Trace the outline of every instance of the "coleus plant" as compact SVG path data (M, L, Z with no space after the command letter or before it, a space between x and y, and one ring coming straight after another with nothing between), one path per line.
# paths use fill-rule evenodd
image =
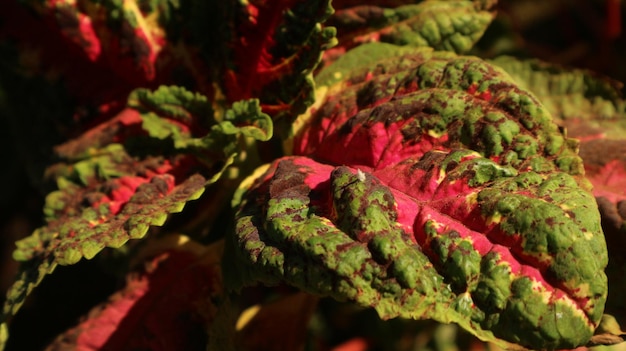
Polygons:
M626 109L616 83L587 71L568 69L537 61L503 57L489 61L464 54L480 38L495 15L495 1L317 1L313 0L217 2L28 1L20 4L6 1L14 16L2 16L2 89L4 108L15 130L28 134L21 116L55 126L41 143L55 154L47 157L46 178L55 182L44 204L45 225L18 242L13 257L22 263L17 278L7 293L0 336L3 346L9 336L7 324L42 280L57 267L96 257L111 265L106 248L116 249L129 263L126 286L48 346L50 350L149 349L298 349L305 343L307 326L319 296L374 308L381 318L427 319L457 324L480 339L506 348L555 349L621 342L619 324L626 315L617 281L608 296L607 259L609 278L619 277L625 266L617 253L607 252L606 240L620 246L624 228L624 152L621 141ZM280 302L250 307L245 292L262 284L280 295L295 289L299 293ZM42 112L15 104L27 91L43 101L64 102ZM273 338L283 331L253 332L263 319L280 320L296 337ZM50 33L48 39L20 29L26 26ZM170 222L172 213L188 214ZM22 83L10 90L9 79ZM185 208L194 199L199 205Z

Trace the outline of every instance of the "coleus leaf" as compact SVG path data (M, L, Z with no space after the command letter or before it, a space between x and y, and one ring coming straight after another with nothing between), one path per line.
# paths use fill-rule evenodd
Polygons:
M551 120L551 115L534 96L516 86L504 72L479 59L421 49L408 54L404 48L377 65L348 67L340 62L327 68L329 77L340 77L321 91L322 101L310 111L293 143L294 156L277 160L250 188L239 209L234 247L241 260L241 281L228 282L233 288L259 280L267 284L286 282L312 293L350 300L375 308L381 317L429 318L459 324L485 341L501 339L527 347L545 349L574 347L588 342L601 318L607 293L606 275L607 254L599 217L573 141L565 138ZM359 48L345 56L361 56Z
M321 59L322 51L334 44L334 28L322 28L321 23L333 12L329 0L306 1L302 0L290 0L288 1L256 1L238 2L235 7L235 23L233 36L236 41L233 45L232 65L224 78L225 95L229 101L237 101L242 99L257 98L261 101L262 110L276 120L283 118L289 123L313 102L313 86L312 72Z
M3 314L4 321L15 314L31 291L58 265L74 264L83 257L91 259L106 247L119 248L129 240L143 238L150 226L162 226L170 213L181 212L186 202L196 199L202 194L206 185L215 182L236 155L241 135L264 140L271 138L272 124L269 116L262 113L257 100L241 101L222 113L220 122L214 118L210 104L202 95L194 94L177 87L162 87L153 93L140 90L131 95L128 103L138 109L127 109L105 126L100 126L57 148L58 153L65 161L50 168L50 172L57 182L59 190L48 194L44 209L47 225L38 229L30 236L18 242L14 258L23 262L17 281L8 291ZM141 148L135 146L139 140Z
M208 65L222 68L215 56L202 61L195 42L186 35L188 30L187 21L180 19L189 15L190 4L167 0L147 2L135 1L67 1L29 0L25 1L11 0L5 4L7 10L1 16L0 37L8 40L27 60L17 61L6 67L29 66L20 68L20 80L28 80L33 76L40 79L62 82L62 88L56 90L66 92L71 97L75 116L62 127L71 129L72 137L87 129L80 125L89 123L90 127L113 116L123 108L127 96L133 89L141 87L155 88L161 84L182 85L210 96L214 95L214 81L218 68L208 69ZM229 26L228 19L220 15L219 20L209 21L214 24L204 29L215 33L214 27ZM206 24L207 15L206 11L195 14L193 23L200 21L199 16ZM216 41L224 42L223 33L216 34ZM217 56L224 56L223 49ZM45 36L37 34L44 32Z
M52 21L65 38L79 48L92 62L115 62L110 66L118 76L131 81L144 82L151 81L155 78L156 70L155 66L157 57L166 41L165 34L162 25L170 18L171 5L169 1L159 1L154 4L142 4L135 1L85 1L79 4L74 1L30 1L30 5L44 17Z
M108 301L96 307L76 326L57 337L46 350L140 350L204 350L206 343L206 329L214 319L218 304L222 297L222 285L220 264L221 252L223 245L219 243L206 248L181 236L172 236L186 242L179 246L170 247L147 259L142 268L129 274L124 288L110 297Z
M614 125L621 124L623 129L626 125L626 103L621 96L621 83L586 70L569 68L533 59L524 60L502 55L490 62L504 69L520 86L533 92L560 123L566 125L578 138L589 132L586 128L601 129L610 136L621 136L621 130L615 130Z
M621 325L626 325L626 305L623 300L626 287L622 282L626 265L623 256L624 238L626 234L626 166L626 141L624 137L626 130L626 104L621 95L621 83L612 80L589 71L565 67L536 60L522 60L511 57L499 57L491 62L506 70L520 85L526 87L541 99L559 124L563 126L569 135L580 140L580 154L583 160L586 176L593 186L593 194L597 201L602 219L602 225L607 243L609 258L607 269L610 287L606 308L606 312L612 314Z
M567 119L564 124L572 136L581 139L580 148L580 154L583 159L587 177L593 185L593 193L596 198L602 219L602 225L608 246L609 262L606 271L609 278L609 293L606 306L606 313L611 314L622 328L626 325L626 304L623 297L626 292L626 285L623 278L626 273L626 261L623 254L623 249L626 244L626 182L626 141L624 135L626 119L624 115L609 116L605 118L596 115L588 119L572 121ZM616 332L608 331L602 337L621 341L624 337L623 332Z
M5 67L13 71L14 81L21 85L32 80L40 80L59 87L47 93L63 97L68 94L79 102L91 107L109 103L113 100L125 97L135 85L128 76L119 76L113 71L115 66L101 60L97 62L92 61L85 52L68 38L56 22L66 22L64 29L81 27L87 31L91 31L91 20L74 18L78 13L63 8L75 6L64 2L38 1L21 2L15 1L7 1L3 4L4 10L1 15L0 37L6 45L18 53L19 59L15 60L4 52L2 58ZM24 96L19 96L15 98L24 104ZM77 115L85 112L77 109ZM47 33L43 37L40 33Z
M398 1L392 4L386 2L362 4L352 4L346 7L341 1L336 6L340 7L329 19L327 24L337 28L339 45L329 50L324 53L324 62L330 63L350 49L363 43L376 42L381 42L418 47L431 47L436 49L462 53L469 51L482 35L495 16L494 8L497 1L471 1L423 1L416 3L412 1Z

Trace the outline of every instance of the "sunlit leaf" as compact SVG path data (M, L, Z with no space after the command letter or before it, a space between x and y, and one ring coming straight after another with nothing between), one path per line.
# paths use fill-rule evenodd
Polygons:
M351 48L365 43L380 42L417 47L430 47L435 49L463 53L469 51L482 35L495 16L495 1L459 1L455 0L445 1L383 1L351 3L347 1L338 1L338 9L334 15L329 18L327 25L337 27L339 45L324 54L324 59L327 63L333 61Z
M626 102L621 95L621 83L587 70L570 68L535 60L524 60L503 56L490 61L494 64L502 68L522 87L529 90L538 97L559 123L564 124L570 131L578 136L583 137L582 133L587 134L593 130L599 128L609 136L622 136L622 130L615 130L613 126L618 125L626 128Z
M601 318L607 293L606 275L607 253L597 210L576 151L576 142L563 137L546 108L531 94L515 85L507 74L480 59L418 49L411 53L401 50L376 65L348 65L339 61L319 75L330 77L321 100L304 118L293 143L293 156L276 160L244 196L237 218L236 250L241 260L239 281L229 282L233 287L259 280L268 284L286 282L309 292L374 307L382 318L404 317L457 323L482 339L512 347L498 339L532 348L572 348L588 342ZM346 56L361 54L362 46Z

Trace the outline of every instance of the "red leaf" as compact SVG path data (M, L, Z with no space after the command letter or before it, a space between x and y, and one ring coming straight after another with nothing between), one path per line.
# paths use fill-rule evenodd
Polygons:
M58 337L49 347L48 351L143 350L163 351L190 350L205 350L207 325L212 321L216 309L211 299L221 294L221 274L219 266L219 256L212 256L208 259L201 260L197 254L189 251L169 250L146 262L145 268L128 276L126 288L110 297L109 301L93 309L81 323Z
M44 18L38 16L14 0L3 1L0 17L0 38L13 41L23 57L30 58L19 63L23 72L28 72L26 76L43 75L49 80L57 80L60 75L64 84L70 92L79 102L97 106L115 100L123 100L136 85L127 79L112 72L112 67L100 60L93 60L101 50L99 40L93 37L95 33L90 22L84 15L65 10L65 6L59 6L58 20L65 25L61 28L56 22L55 12L48 13L48 9L39 8Z
M282 296L270 302L252 306L242 313L237 323L237 336L239 350L254 351L289 351L302 349L306 342L307 327L317 306L318 297L301 292L297 292L286 296Z
M333 348L332 351L365 351L369 350L370 344L368 341L363 338L353 338Z
M303 111L312 101L312 82L311 73L320 60L322 51L333 42L333 31L319 28L319 23L324 21L332 11L328 0L305 1L301 0L286 0L276 1L254 0L235 7L236 16L233 36L237 39L233 44L233 68L229 69L224 78L225 93L231 102L251 98L259 98L264 112L274 117L291 113L291 118Z

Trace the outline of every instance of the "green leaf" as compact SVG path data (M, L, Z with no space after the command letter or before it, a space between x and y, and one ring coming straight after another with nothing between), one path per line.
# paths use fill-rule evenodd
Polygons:
M272 137L273 126L271 118L266 114L262 112L258 99L243 100L235 102L232 106L224 111L219 111L220 117L212 108L211 104L205 96L187 91L183 88L175 86L161 86L157 91L151 92L146 89L137 89L130 95L128 104L139 111L143 120L142 127L151 137L172 140L176 149L201 148L212 147L214 138L228 138L231 144L235 143L237 135L241 134L260 141L267 141Z
M494 6L497 1L423 1L416 4L411 1L403 1L404 5L393 8L375 4L367 5L358 5L340 9L328 20L328 24L337 27L339 45L323 54L326 63L332 62L343 53L361 44L373 42L380 42L417 47L430 47L435 49L463 53L469 51L482 35L495 16Z
M626 325L626 303L624 299L626 292L626 285L623 278L626 273L626 259L624 255L624 249L626 245L626 139L623 134L625 121L621 119L609 124L609 121L602 121L602 129L592 124L596 120L586 121L591 123L586 125L581 122L579 128L574 129L575 133L580 131L581 140L580 147L580 153L583 159L587 178L593 185L593 192L602 217L602 227L607 243L609 258L609 263L605 272L609 278L609 292L605 312L614 316L618 323L622 326ZM622 138L614 137L621 131ZM615 136L611 138L606 135Z
M558 121L563 124L575 128L577 123L585 123L584 128L601 128L606 135L618 137L622 135L621 130L615 130L614 125L617 124L626 129L626 102L621 96L621 83L602 76L587 70L570 68L533 59L525 60L507 56L502 56L490 61L505 70L519 85L535 94Z
M552 113L558 123L563 126L569 136L579 139L580 154L583 160L586 177L593 186L593 191L602 219L602 228L607 242L609 261L606 271L609 278L610 287L606 305L606 313L613 314L620 324L626 324L626 307L623 297L626 292L626 285L622 283L626 265L623 253L626 234L626 141L624 137L626 130L626 102L621 96L621 83L586 70L570 68L533 59L525 60L504 56L491 61L505 70L521 85L532 91ZM600 335L595 335L591 342L612 342L614 336L609 332L599 330Z
M190 128L206 125L213 119L213 110L210 102L206 96L188 91L181 87L173 86L162 86L153 92L147 89L137 89L132 92L128 99L128 106L133 108L139 111L144 119L143 128L149 132L150 136L162 139L172 136L180 137L181 129L181 124ZM178 125L172 124L159 123L159 121L166 122L168 120L179 123Z
M270 140L273 134L273 127L272 120L269 115L263 113L258 100L253 99L248 101L239 101L234 103L230 109L226 111L223 122L220 125L225 134L241 133L246 136L261 141L266 141Z
M186 202L199 198L204 190L206 179L197 174L176 183L175 177L166 173L168 163L153 157L139 161L128 156L123 149L112 148L106 160L103 155L95 159L89 164L92 168L83 175L89 185L68 182L64 189L48 194L44 210L48 222L46 226L38 229L30 236L17 242L17 248L13 255L15 259L23 262L17 280L9 290L3 312L4 320L15 314L31 291L39 284L45 275L51 273L58 264L65 265L77 263L82 257L91 259L106 247L119 248L129 240L142 238L151 226L163 226L168 214L182 211ZM98 176L94 170L99 168L101 163L116 160L115 167L133 166L138 172L105 180Z

